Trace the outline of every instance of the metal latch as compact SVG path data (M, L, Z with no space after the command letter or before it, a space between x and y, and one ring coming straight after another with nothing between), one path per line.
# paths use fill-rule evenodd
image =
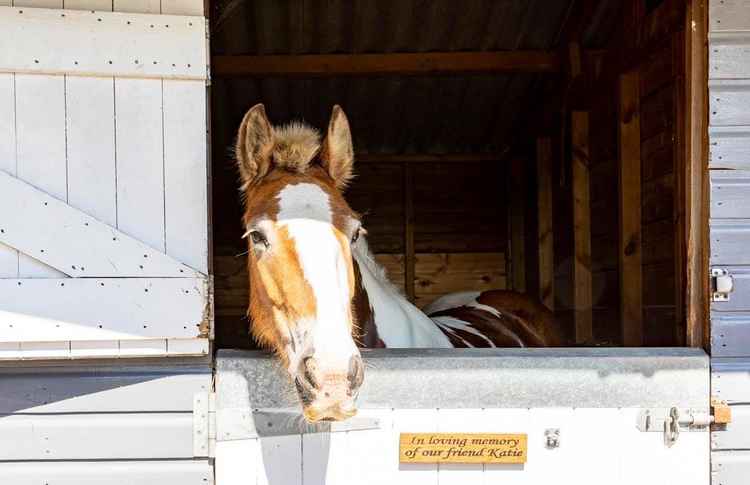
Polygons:
M664 441L666 446L670 447L678 440L680 432L691 431L698 431L703 430L712 423L713 418L708 410L682 409L675 407L670 408L652 409L645 409L640 412L638 416L637 428L643 432L662 432L664 435Z
M722 302L729 301L730 297L729 295L734 289L734 280L728 270L721 268L712 268L711 272L712 302Z

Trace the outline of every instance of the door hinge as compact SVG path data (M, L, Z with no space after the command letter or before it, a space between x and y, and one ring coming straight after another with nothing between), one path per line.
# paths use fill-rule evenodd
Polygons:
M732 276L727 269L721 268L711 268L711 289L712 295L711 300L714 302L725 302L730 300L730 293L734 291L734 281Z
M718 399L719 398L711 397L712 424L717 424L722 425L730 423L732 419L731 408L726 401Z
M207 457L211 458L215 456L216 427L215 414L215 393L203 392L194 395L193 408L193 449L194 457Z
M676 407L669 408L647 409L640 410L637 420L637 428L643 432L662 432L664 435L664 441L666 446L670 447L676 442L679 437L680 432L703 431L714 421L708 409L680 409Z

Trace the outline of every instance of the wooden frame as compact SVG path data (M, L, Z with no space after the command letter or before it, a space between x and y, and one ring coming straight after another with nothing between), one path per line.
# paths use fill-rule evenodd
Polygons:
M537 209L538 213L537 222L538 263L539 297L542 303L550 310L554 310L554 241L553 218L552 167L552 146L550 137L537 138L536 147L537 179Z
M685 19L684 60L685 64L684 123L680 128L683 134L685 152L683 174L685 189L682 194L684 206L684 235L686 272L684 281L685 299L686 345L693 347L708 347L709 343L709 235L708 142L708 43L707 0L689 0L686 6Z
M294 76L308 77L439 74L460 73L498 73L509 72L554 73L559 71L561 63L556 53L544 51L520 51L474 52L393 53L381 54L348 54L233 56L221 55L212 57L212 74L217 77L247 77Z
M572 184L574 236L573 291L575 334L576 343L586 343L593 341L592 286L591 263L591 228L589 156L589 114L585 111L573 111L571 116Z

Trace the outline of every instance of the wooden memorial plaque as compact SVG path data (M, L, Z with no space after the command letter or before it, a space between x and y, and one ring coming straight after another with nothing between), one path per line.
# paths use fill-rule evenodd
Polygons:
M456 433L400 433L399 459L400 463L462 463L466 464L489 463L521 464L526 462L527 456L527 434Z

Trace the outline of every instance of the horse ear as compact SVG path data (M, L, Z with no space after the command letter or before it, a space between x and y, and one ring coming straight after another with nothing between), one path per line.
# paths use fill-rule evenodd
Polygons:
M274 145L274 130L267 117L263 104L256 104L245 114L238 131L235 150L235 154L242 182L243 189L257 182L268 173L271 162Z
M334 105L325 140L323 141L320 158L324 169L328 172L338 189L344 189L353 176L353 167L354 159L352 139L349 124L346 115L339 105Z

